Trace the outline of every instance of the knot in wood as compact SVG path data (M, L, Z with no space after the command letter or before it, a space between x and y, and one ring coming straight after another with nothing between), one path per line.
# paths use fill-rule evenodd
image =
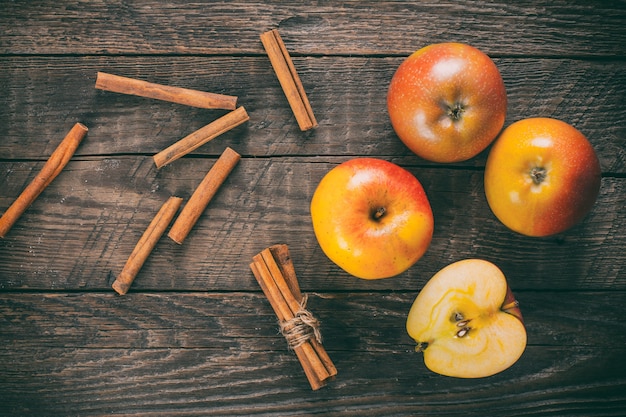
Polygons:
M314 338L321 344L322 340L319 321L315 318L311 312L306 309L307 296L303 295L299 310L294 315L292 319L279 322L281 334L285 337L291 349L295 349L308 341L309 339Z

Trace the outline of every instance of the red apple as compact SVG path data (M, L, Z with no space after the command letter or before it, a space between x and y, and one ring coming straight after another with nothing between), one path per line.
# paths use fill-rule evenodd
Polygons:
M403 272L413 265L426 251L432 239L434 224L431 207L421 184L410 172L390 162L373 158L357 158L341 164L329 171L318 184L311 201L311 214L314 231L320 246L329 259L350 274L363 279L376 279L392 277Z
M423 353L426 366L432 371L443 375L464 378L476 378L489 376L507 369L519 359L526 347L527 335L520 310L516 301L501 270L490 262L478 259L466 259L449 265L435 274L419 293L410 310L407 320L407 332L417 343L417 350Z
M592 146L583 134L572 126L562 121L549 118L530 118L514 123L504 130L490 151L486 165L484 181L487 200L492 211L503 224L516 232L530 236L547 236L565 231L580 221L592 208L597 198L601 183L601 167Z
M409 149L422 158L432 161L446 163L462 161L472 158L486 148L496 137L503 127L507 109L507 100L505 88L500 72L492 60L481 51L469 45L457 43L442 43L427 46L410 55L398 68L391 81L388 92L387 105L392 126L398 136Z

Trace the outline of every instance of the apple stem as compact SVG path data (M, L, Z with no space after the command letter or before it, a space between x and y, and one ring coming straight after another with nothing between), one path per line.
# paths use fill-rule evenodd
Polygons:
M516 300L513 301L502 306L501 309L505 311L509 309L518 307L519 306L519 302Z
M462 337L461 338L467 335L471 329L472 328L466 327L464 327L461 329L456 333L458 337Z

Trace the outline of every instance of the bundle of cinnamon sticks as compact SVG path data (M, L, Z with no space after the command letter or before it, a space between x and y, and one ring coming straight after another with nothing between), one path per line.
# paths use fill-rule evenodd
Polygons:
M279 321L281 331L287 340L289 347L294 350L299 360L312 389L316 390L322 387L337 374L337 370L323 346L319 329L319 323L306 308L307 297L301 293L293 264L287 245L279 244L265 249L254 257L250 267L255 277L273 309Z

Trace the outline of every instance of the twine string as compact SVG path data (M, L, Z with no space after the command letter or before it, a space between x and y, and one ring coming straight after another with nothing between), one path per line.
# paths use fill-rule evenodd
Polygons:
M315 318L311 312L306 309L307 295L304 294L300 303L300 308L294 315L292 319L279 322L281 334L285 337L291 349L295 349L305 343L312 338L314 338L320 343L322 342L322 338L320 330L320 322Z

